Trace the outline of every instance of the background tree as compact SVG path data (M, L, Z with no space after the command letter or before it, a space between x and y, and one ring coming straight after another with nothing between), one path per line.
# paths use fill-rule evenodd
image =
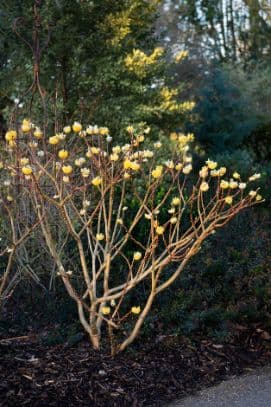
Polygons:
M154 32L154 23L157 16L157 1L133 0L113 2L109 0L90 1L86 0L75 2L71 0L54 0L39 1L27 0L23 6L19 0L13 0L3 5L0 27L4 40L1 52L3 59L1 81L6 88L1 90L1 94L5 95L12 99L18 98L29 107L31 101L32 113L40 114L39 103L32 99L33 88L29 88L33 79L33 64L38 66L38 77L46 104L46 117L54 117L54 121L61 123L64 119L81 118L89 122L97 122L101 125L106 122L112 132L117 133L129 123L147 122L154 125L159 129L167 129L181 123L186 107L180 104L178 88L168 92L171 87L171 82L168 76L164 50L158 46L158 39Z

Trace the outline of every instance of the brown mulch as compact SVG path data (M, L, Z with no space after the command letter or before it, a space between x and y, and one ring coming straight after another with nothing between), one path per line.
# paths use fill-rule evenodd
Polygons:
M106 406L158 406L183 396L194 393L198 389L212 385L232 374L237 374L271 362L270 337L268 333L259 329L249 330L241 327L240 332L230 344L219 344L197 337L192 340L184 337L160 336L153 341L142 344L138 350L133 349L114 358L105 353L93 351L85 340L74 346L61 345L45 346L34 337L21 337L17 339L0 340L0 406L6 406Z

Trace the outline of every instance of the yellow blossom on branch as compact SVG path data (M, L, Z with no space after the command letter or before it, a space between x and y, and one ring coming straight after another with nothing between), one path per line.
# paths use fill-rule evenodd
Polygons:
M231 205L233 201L233 197L232 196L229 196L225 197L225 202L230 205Z
M157 226L155 230L157 231L155 232L159 235L162 235L163 234L165 229L164 228L163 226Z
M5 137L6 141L8 141L8 142L16 140L17 136L17 132L14 130L10 130L6 132Z
M100 176L96 176L98 177L93 178L91 182L93 186L97 186L101 185L102 181L102 178Z
M100 233L96 234L96 238L99 242L100 241L104 240L105 237L103 233Z
M131 312L134 314L138 314L142 311L141 310L140 306L134 306L131 308Z
M202 182L200 186L200 190L203 192L207 192L209 189L209 184L206 182Z
M27 176L31 175L33 171L31 167L29 166L26 166L22 167L22 173Z
M22 124L21 126L21 130L26 133L27 131L28 133L31 129L31 123L28 119L24 119Z
M152 177L155 178L160 178L162 176L163 168L160 164L159 166L155 166L157 167L152 171Z
M77 133L78 133L82 130L82 126L79 122L75 121L72 126L72 130Z
M72 173L73 169L71 165L66 165L62 167L62 172L66 175L70 175Z
M49 144L53 145L57 145L60 141L59 137L56 135L54 136L53 136L49 138Z
M142 253L138 251L136 252L135 252L133 256L134 260L139 261L142 257Z
M58 157L63 160L67 159L69 155L68 151L63 149L64 150L60 150L58 153Z
M103 315L109 315L111 311L110 307L108 306L103 306L101 310L102 310Z
M43 134L40 128L38 126L33 133L34 137L38 139L41 139L43 135Z

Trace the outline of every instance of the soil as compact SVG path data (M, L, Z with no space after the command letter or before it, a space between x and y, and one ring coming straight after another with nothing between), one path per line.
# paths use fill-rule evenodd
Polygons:
M249 371L259 366L271 364L271 345L269 333L256 326L248 328L236 325L236 337L228 343L218 343L198 336L191 338L169 335L160 335L151 340L138 342L127 351L114 358L110 357L106 351L102 352L93 351L85 338L80 339L74 344L68 343L46 346L40 339L39 335L11 336L0 339L0 406L6 406L109 406L154 406L165 405L171 401L193 393L202 388L214 385L230 375Z

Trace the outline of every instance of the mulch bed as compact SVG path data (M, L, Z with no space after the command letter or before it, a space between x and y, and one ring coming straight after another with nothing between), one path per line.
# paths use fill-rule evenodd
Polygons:
M238 374L271 362L271 347L269 334L259 328L251 329L241 327L232 343L220 344L198 337L191 339L185 337L165 336L158 336L155 340L142 343L137 350L133 347L128 351L114 358L103 352L94 352L86 341L82 340L75 346L61 345L45 346L35 337L23 337L16 339L0 340L0 406L6 406L109 406L155 406L164 405L177 398L193 393L201 388L210 386L233 374Z

